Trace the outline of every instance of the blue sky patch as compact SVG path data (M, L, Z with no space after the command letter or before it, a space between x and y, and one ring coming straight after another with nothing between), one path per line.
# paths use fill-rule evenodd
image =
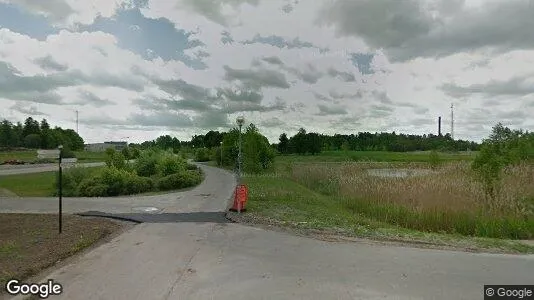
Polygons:
M10 4L0 3L0 28L6 28L14 32L26 35L39 40L45 40L48 35L58 33L59 30L51 26L44 16L37 15L26 12L22 9L14 5Z
M151 59L155 56L160 57L164 60L178 60L182 61L189 66L196 69L203 69L207 67L201 60L190 57L184 54L184 50L204 45L201 41L191 38L192 33L180 29L176 29L173 23L164 18L153 19L145 17L138 8L119 10L113 18L106 18L98 17L92 25L80 27L80 31L102 31L113 35L117 38L120 47L131 51L140 55L146 59Z
M355 53L351 54L351 60L354 66L356 66L359 70L362 75L367 75L374 74L374 72L371 68L371 63L374 57L374 53Z

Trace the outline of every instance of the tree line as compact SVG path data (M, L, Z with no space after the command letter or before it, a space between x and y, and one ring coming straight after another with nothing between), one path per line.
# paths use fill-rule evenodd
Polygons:
M298 132L292 137L288 137L286 133L280 134L279 141L275 146L280 154L317 154L323 151L337 151L342 150L347 151L351 150L356 151L384 151L397 152L420 151L434 150L445 151L463 151L470 150L477 151L481 146L473 141L457 140L453 140L449 134L442 136L430 134L426 135L410 135L393 133L377 133L361 132L357 134L344 135L338 134L331 136L312 132L308 133L304 128L300 128Z
M279 154L317 154L323 151L381 151L400 152L436 150L441 151L464 151L469 150L476 151L480 150L480 144L472 141L460 140L453 140L449 134L439 136L434 134L422 135L412 135L380 132L380 133L360 132L356 134L344 135L340 134L326 135L313 132L307 132L304 128L300 128L296 134L290 137L285 133L281 134L278 142L271 145ZM198 149L205 148L212 149L220 147L221 143L230 132L239 132L236 128L228 132L210 131L203 135L195 135L188 141L182 141L168 135L161 136L154 140L144 142L138 146L142 148L150 148L173 149L177 151L183 148L192 149ZM242 132L246 133L246 129Z
M4 119L0 124L0 148L7 149L19 148L40 149L54 149L61 145L66 149L76 151L84 149L84 140L73 129L63 129L57 126L52 129L47 120L43 118L40 122L29 116L22 124L21 122L13 123Z

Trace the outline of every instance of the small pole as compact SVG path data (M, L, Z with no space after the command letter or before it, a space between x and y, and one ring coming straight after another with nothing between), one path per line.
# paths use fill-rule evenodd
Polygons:
M220 162L221 168L223 165L223 143L221 140L220 144L221 148L220 153L221 157Z
M62 146L59 146L59 181L58 179L59 187L59 234L63 233L62 232Z

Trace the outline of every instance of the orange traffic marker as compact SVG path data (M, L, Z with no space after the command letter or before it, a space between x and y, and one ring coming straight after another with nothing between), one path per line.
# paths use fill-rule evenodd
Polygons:
M238 211L236 212L246 211L245 205L247 201L248 195L248 190L246 186L247 185L238 185L236 188L234 195L234 200L233 205L230 211Z

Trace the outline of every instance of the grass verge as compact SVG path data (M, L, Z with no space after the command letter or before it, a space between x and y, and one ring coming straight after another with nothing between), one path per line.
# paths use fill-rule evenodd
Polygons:
M20 197L49 197L53 196L57 189L53 187L58 173L57 171L52 171L50 172L34 173L2 176L0 178L0 189L4 189ZM102 167L92 167L91 170L96 171L102 169Z
M4 287L6 282L12 278L23 280L35 275L58 262L94 244L98 241L124 228L125 224L107 219L89 218L71 215L65 215L63 219L63 233L58 235L57 216L53 214L1 214L0 219L0 286ZM0 294L5 292L3 287Z
M480 252L507 253L534 253L534 247L518 241L500 239L469 237L459 235L422 232L408 229L373 220L361 215L353 213L345 208L344 204L341 200L315 192L302 185L275 174L268 174L264 175L250 175L243 178L249 189L249 200L247 204L247 213L239 215L230 212L230 218L244 223L277 226L308 235L334 236L363 238L381 241L389 241L435 248L441 248Z
M36 150L28 150L26 151L0 151L0 162L8 160L16 160L28 162L35 161L38 159ZM83 163L96 162L101 162L105 161L106 157L105 152L96 152L78 151L74 151L75 155L78 160Z

